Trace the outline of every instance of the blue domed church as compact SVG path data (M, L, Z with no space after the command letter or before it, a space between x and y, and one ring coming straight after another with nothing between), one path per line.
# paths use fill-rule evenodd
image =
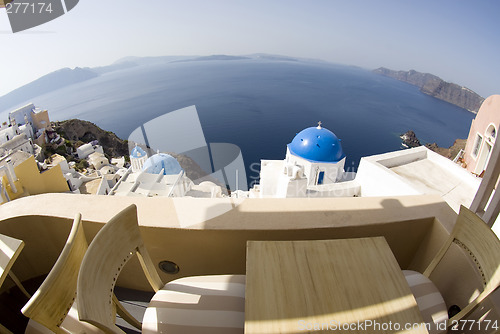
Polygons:
M310 127L305 129L298 133L287 147L286 161L285 170L287 174L292 174L295 167L300 166L301 171L308 180L307 184L308 186L325 184L337 182L342 176L344 172L345 157L340 140L332 131L322 127L320 121L317 127Z
M157 196L178 197L184 196L190 191L193 186L193 182L186 175L176 158L169 154L157 152L149 157L144 149L137 145L130 151L130 167L111 191L111 195L122 196L136 196L153 197Z
M130 151L130 167L123 174L121 178L110 191L110 195L119 196L131 196L154 197L158 196L173 197L182 197L186 196L210 198L223 197L222 189L219 185L207 180L203 180L199 184L195 184L187 175L176 158L172 155L158 152L150 156L144 149L137 145Z
M287 146L285 160L261 160L260 184L250 191L250 197L276 197L280 198L293 197L338 197L353 196L359 194L359 187L353 179L353 173L345 173L344 169L345 161L345 155L339 138L331 131L321 126L321 122L317 122L319 126L307 128L299 132Z

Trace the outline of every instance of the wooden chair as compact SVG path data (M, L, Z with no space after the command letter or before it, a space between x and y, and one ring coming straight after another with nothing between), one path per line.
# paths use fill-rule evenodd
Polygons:
M78 272L88 246L84 232L80 214L77 214L73 222L72 228L68 237L65 245L55 264L46 278L34 295L22 309L22 313L26 316L49 329L55 333L73 333L77 332L94 333L103 333L99 329L84 322L78 320L78 312L74 303L76 296ZM114 295L113 296L114 305L116 305L118 313L122 315L125 319L132 318L123 308ZM35 332L43 331L45 330L36 324L28 324L28 333L32 327Z
M0 234L0 288L8 275L23 293L29 298L31 298L31 296L25 289L18 278L14 274L11 270L12 267L17 258L24 247L24 242L20 240L4 235ZM0 323L0 333L10 333L10 331L2 325Z
M440 262L453 243L462 248L475 264L481 276L484 289L478 296L467 305L457 314L447 321L447 328L453 326L457 321L466 317L486 298L500 286L500 241L490 227L474 213L461 205L459 216L452 232L446 242L442 247L422 274L408 271L404 271L411 288L416 298L418 304L420 295L416 294L408 277L413 277L413 284L418 278L418 274L422 278L421 282L427 281L430 282L429 277Z
M170 333L204 333L205 330L217 333L217 327L224 328L224 334L233 328L235 333L243 333L244 321L244 275L234 275L199 276L177 279L164 286L144 245L138 225L136 206L130 205L110 220L98 233L90 245L82 263L78 279L77 298L80 320L86 321L98 327L107 333L124 333L115 324L111 302L113 289L120 272L129 259L136 254L150 284L156 293L146 311L142 328L143 333L162 331ZM210 316L213 307L225 310L224 316ZM201 318L199 312L204 313Z
M27 292L22 284L15 274L11 270L12 265L13 265L20 253L24 247L24 242L20 240L4 235L0 234L0 288L8 275L18 287L24 295L25 294L29 299L32 296Z

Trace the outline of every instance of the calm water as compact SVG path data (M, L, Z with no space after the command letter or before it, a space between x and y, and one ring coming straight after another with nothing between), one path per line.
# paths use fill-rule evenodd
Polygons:
M170 111L192 105L196 105L207 142L223 142L237 144L242 150L249 179L257 177L256 168L249 169L250 165L263 159L284 159L287 145L299 131L320 121L340 138L347 157L346 167L356 168L361 157L401 149L400 134L412 128L422 142L434 142L443 147L451 146L456 138L466 138L474 115L462 109L420 93L416 87L357 68L322 63L266 61L262 60L235 60L176 63L139 67L115 72L32 99L35 105L48 109L52 120L78 118L91 121L125 139L140 125Z

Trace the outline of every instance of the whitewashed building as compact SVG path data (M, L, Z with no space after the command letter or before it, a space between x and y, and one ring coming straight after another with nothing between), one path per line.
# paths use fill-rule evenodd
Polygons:
M98 152L104 154L104 152L102 146L98 145L97 142L98 141L94 141L83 145L77 148L77 154L79 159L84 159L88 157L91 153Z
M97 152L97 151L90 154L87 159L88 163L96 170L99 170L105 166L109 165L109 161L104 154L105 153Z
M33 103L30 103L13 111L9 112L9 121L12 123L18 124L33 123L32 115L35 111L36 109Z

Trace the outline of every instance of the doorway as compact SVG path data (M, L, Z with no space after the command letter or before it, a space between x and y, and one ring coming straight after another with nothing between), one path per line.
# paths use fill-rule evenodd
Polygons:
M485 141L482 149L476 166L475 173L479 175L485 170L489 161L491 155L492 145L486 141Z

